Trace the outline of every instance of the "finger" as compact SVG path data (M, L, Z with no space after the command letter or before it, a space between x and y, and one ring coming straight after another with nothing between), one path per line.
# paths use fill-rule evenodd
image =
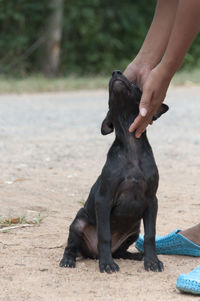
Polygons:
M136 130L135 135L136 138L140 138L142 134L146 129L148 125L148 123L144 124L143 124Z
M146 116L148 113L149 109L152 96L152 95L148 89L147 89L143 91L141 99L139 108L140 114L142 117L146 117Z
M143 132L145 131L149 124L149 122L148 122L144 124L143 124L136 130L135 135L136 138L140 138Z
M142 97L140 102L139 111L140 113L133 123L131 125L129 128L129 132L132 132L137 129L140 125L141 124L145 121L144 118L145 117L146 117L148 111L151 98L151 94L148 89L147 89L143 91Z
M148 116L148 119L145 120L137 127L135 135L136 138L140 138L140 137L144 131L145 131L149 124L152 119L152 115Z
M140 115L138 115L134 121L130 126L129 128L129 132L132 132L137 129L140 125L144 118Z
M152 111L153 110L149 111L148 116L144 117L143 117L139 114L134 121L130 126L129 128L129 132L134 132L132 131L136 130L142 126L147 124L148 125L151 121L152 123L152 118L153 114Z

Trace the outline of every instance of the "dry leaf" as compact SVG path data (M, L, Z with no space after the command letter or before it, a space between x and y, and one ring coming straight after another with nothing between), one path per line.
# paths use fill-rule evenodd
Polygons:
M27 180L28 179L20 177L18 178L16 178L15 181L16 182L20 181L18 182L23 181Z
M18 218L11 218L10 221L11 224L18 224L20 221L20 217L16 217Z

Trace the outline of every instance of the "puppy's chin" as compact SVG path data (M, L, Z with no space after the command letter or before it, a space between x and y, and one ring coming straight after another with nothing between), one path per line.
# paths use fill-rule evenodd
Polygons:
M120 94L124 94L126 91L127 90L125 85L123 81L121 80L117 80L119 79L115 80L114 80L112 84L112 89L115 95Z

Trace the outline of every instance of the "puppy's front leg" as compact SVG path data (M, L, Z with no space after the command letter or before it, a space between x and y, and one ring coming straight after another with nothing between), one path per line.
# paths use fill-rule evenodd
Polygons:
M100 272L104 272L111 273L119 271L119 267L118 266L114 261L112 257L111 248L111 242L110 221L111 201L111 197L108 193L104 193L100 190L96 196L95 201L96 216L97 224L98 245L99 259L99 266Z
M156 254L155 237L156 218L157 214L157 197L155 196L154 200L149 205L145 212L144 217L143 215L144 229L144 264L145 270L150 271L148 270L157 271L161 271L164 269L163 264L158 258Z
M81 242L81 238L82 232L84 226L87 222L87 214L85 209L81 208L78 212L74 220L70 226L69 233L69 235L66 248L65 249L62 260L60 261L60 265L61 267L65 267L74 268L76 263L76 258L78 254Z

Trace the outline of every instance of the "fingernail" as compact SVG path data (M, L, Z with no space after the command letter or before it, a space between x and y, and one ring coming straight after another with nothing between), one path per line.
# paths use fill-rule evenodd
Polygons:
M140 113L142 117L145 117L147 113L147 112L146 108L141 108Z

